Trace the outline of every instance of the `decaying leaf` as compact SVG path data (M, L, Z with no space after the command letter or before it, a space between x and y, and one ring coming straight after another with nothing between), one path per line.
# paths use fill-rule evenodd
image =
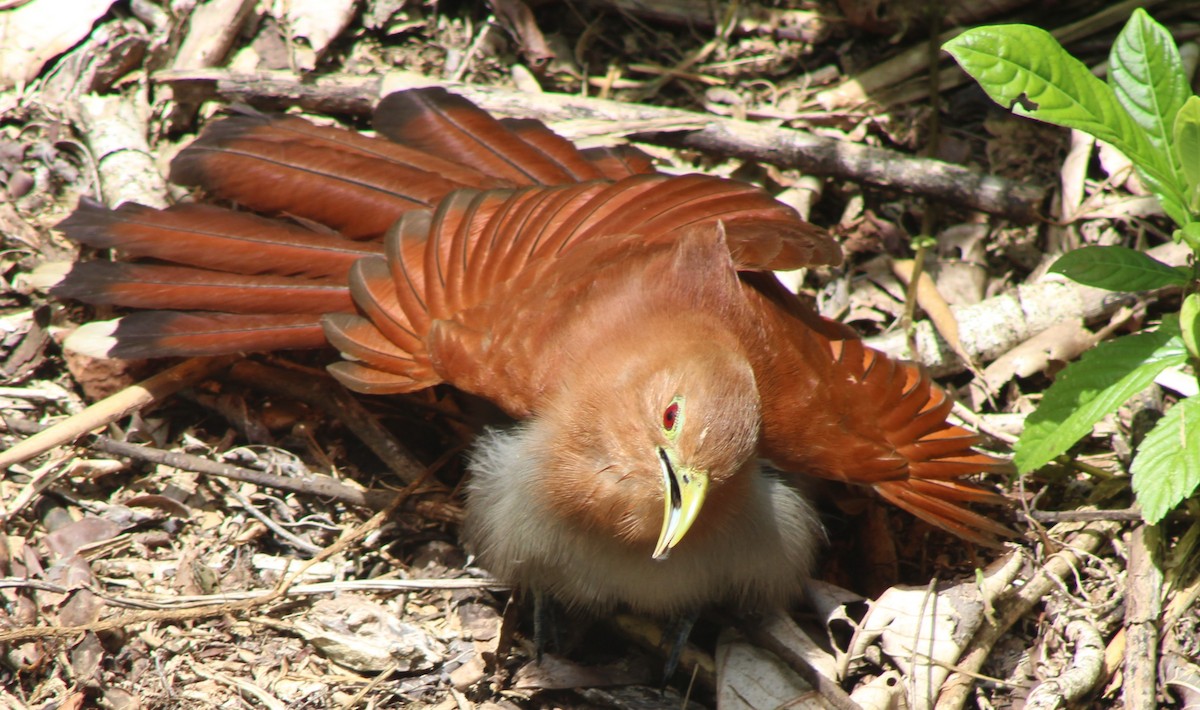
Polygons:
M390 669L405 673L426 671L445 660L441 643L420 627L405 622L380 604L351 594L331 599L320 600L302 617L293 620L293 627L324 656L341 665L360 672L379 672Z

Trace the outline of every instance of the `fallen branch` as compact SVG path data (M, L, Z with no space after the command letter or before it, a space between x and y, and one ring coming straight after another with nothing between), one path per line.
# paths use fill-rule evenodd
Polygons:
M693 0L588 0L587 4L597 9L605 8L662 22L678 24L689 28L710 30L720 25L729 13L735 13L728 22L734 34L758 34L816 44L825 39L838 22L827 13L813 10L779 9L765 6L757 2L697 2Z
M962 350L979 362L989 362L1054 325L1066 321L1089 321L1113 313L1122 306L1131 305L1136 298L1134 294L1109 292L1061 280L1044 280L1031 284L1018 286L1007 292L971 305L950 307L958 326ZM966 365L928 320L914 323L910 338L898 329L866 340L869 345L888 354L919 362L937 376L961 372Z
M187 360L91 405L82 411L20 442L0 454L0 470L34 457L61 445L68 443L89 432L104 426L148 405L163 400L168 396L209 376L236 360L237 355L213 358L195 358Z
M1073 706L1095 687L1100 678L1103 667L1105 645L1099 631L1089 622L1077 619L1068 624L1065 635L1075 648L1071 665L1057 677L1048 679L1036 686L1028 695L1025 707L1029 710L1049 710Z
M391 73L380 78L337 76L303 84L290 73L234 73L216 70L158 72L153 78L171 86L180 100L197 101L215 99L272 108L299 106L311 111L367 116L382 96L396 90L426 86L448 86L488 111L505 115L537 118L549 122L572 121L605 121L617 133L645 141L702 150L916 194L1024 222L1035 220L1047 189L976 172L957 165L827 138L800 131L687 111L551 93L534 94L495 86L455 85L426 76L402 72ZM644 128L657 124L672 125L670 131Z
M144 92L129 92L125 94L98 95L92 93L81 98L77 105L81 132L84 136L96 167L99 183L98 188L106 204L113 206L126 202L134 202L156 207L166 207L167 184L148 144L150 110Z
M950 307L959 326L961 348L978 362L991 361L1057 323L1068 321L1091 321L1110 315L1123 306L1131 305L1146 294L1108 291L1086 286L1057 277L1047 277L1035 283L1021 286L973 305ZM867 339L869 345L890 355L913 360L927 367L935 375L953 374L964 370L964 363L927 320L913 325L912 337L916 352L909 347L909 338L899 330ZM1189 250L1168 242L1149 251L1152 256L1172 265L1186 265Z
M957 666L958 670L944 683L935 707L951 710L962 707L970 695L977 674L989 656L996 643L1016 622L1020 620L1053 589L1060 585L1080 562L1082 555L1093 552L1117 532L1119 525L1113 522L1098 522L1081 527L1076 524L1067 524L1064 529L1075 531L1067 540L1064 548L1048 558L1039 570L1024 584L1014 583L1015 592L997 602L992 622L982 626L968 645ZM1060 528L1051 530L1052 538Z
M1139 506L1121 509L1047 511L1035 510L1030 512L1034 520L1044 523L1108 521L1132 522L1142 520L1143 515Z
M1156 706L1158 682L1158 652L1160 644L1160 624L1162 620L1163 571L1161 567L1161 535L1156 527L1143 524L1135 527L1129 545L1129 557L1125 593L1126 601L1125 626L1124 681L1122 685L1125 708L1147 708Z
M505 591L511 588L490 578L468 577L464 578L428 578L394 579L388 578L348 579L300 584L290 587L287 593L289 597L345 594L349 592L402 592L436 590L475 590ZM271 589L224 590L213 594L178 595L143 593L133 596L114 595L98 588L91 591L110 605L143 610L159 610L212 607L222 602L253 601L273 593ZM65 586L43 580L26 578L0 577L0 589L11 589L44 591L65 595L74 590Z

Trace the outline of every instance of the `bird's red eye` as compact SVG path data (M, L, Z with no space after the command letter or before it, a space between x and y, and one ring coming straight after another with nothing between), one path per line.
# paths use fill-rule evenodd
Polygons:
M678 402L674 402L665 409L663 416L663 426L665 430L669 432L673 431L676 425L678 416L679 406Z

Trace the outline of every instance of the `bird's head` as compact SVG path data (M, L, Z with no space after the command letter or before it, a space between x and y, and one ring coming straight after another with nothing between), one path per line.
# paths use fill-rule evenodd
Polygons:
M643 548L657 559L665 558L692 530L692 538L716 527L748 485L745 471L756 464L756 450L761 412L753 370L737 339L704 318L675 314L604 339L561 383L542 415L545 480L541 488L549 497L547 502L564 518L633 547Z

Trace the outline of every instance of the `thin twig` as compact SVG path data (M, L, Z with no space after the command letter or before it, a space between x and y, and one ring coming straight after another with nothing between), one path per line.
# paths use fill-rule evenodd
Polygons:
M969 674L978 672L988 658L994 646L1012 625L1024 617L1063 578L1070 574L1079 562L1080 554L1077 550L1091 552L1113 536L1120 527L1115 522L1095 522L1079 528L1076 524L1068 524L1068 531L1051 530L1060 536L1072 530L1064 548L1048 558L1026 584L1019 585L1011 596L997 603L994 623L983 625L968 645L958 664L965 673L954 673L944 684L934 707L952 710L962 707L970 695L975 680Z
M263 365L252 361L242 361L230 369L229 378L250 387L289 397L312 405L344 423L349 431L362 442L408 485L421 477L425 469L407 450L362 404L355 396L331 379L326 382L314 382L314 378Z
M299 477L284 476L213 461L199 456L118 441L102 435L94 435L87 445L92 449L149 463L158 464L279 490L331 499L376 510L385 507L395 494L391 491L379 490L364 490L347 485L327 476L316 474ZM23 433L39 427L35 424L22 420L8 420L9 429Z
M206 378L236 360L237 355L213 358L195 358L187 360L91 405L82 411L20 442L0 454L0 470L34 457L55 447L68 443L89 432L102 427L148 405L160 401L177 391Z
M311 543L296 535L285 528L260 510L246 497L231 486L226 486L225 494L235 499L245 511L258 520L278 537L284 540L300 551L309 555L317 554L321 550L320 546Z
M91 623L66 626L24 626L0 631L0 644L19 642L32 639L69 637L88 632L98 633L139 626L146 623L187 621L247 611L263 607L286 597L293 586L312 566L346 550L349 546L383 524L408 497L407 489L395 495L391 504L360 525L344 532L338 540L299 566L295 572L282 575L276 587L267 593L237 601L224 601L195 608L143 611L121 614Z

